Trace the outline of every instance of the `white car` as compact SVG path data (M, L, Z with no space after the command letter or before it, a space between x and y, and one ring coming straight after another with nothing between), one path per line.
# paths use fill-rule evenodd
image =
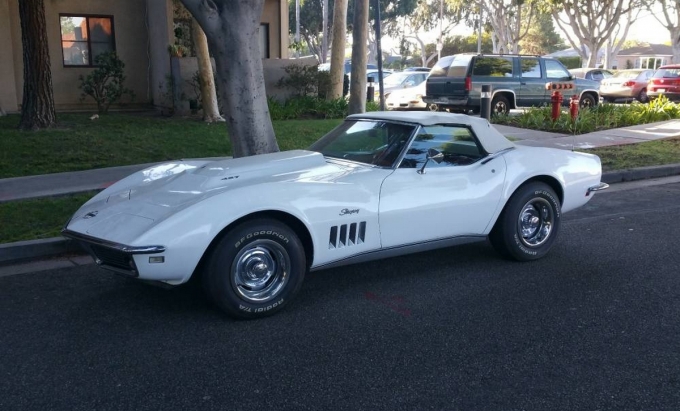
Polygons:
M438 111L437 104L427 104L422 99L426 92L426 85L424 81L418 86L395 90L386 97L385 103L387 110L408 110L427 109L433 111Z
M185 283L194 275L200 277L210 298L226 313L236 318L256 318L279 311L293 299L308 271L489 239L496 250L509 259L526 261L544 257L558 236L562 214L585 204L594 192L608 187L600 182L601 166L598 156L554 149L517 146L505 138L485 120L457 114L428 112L376 112L350 116L307 150L298 150L217 161L177 161L155 166L129 176L96 195L76 212L63 231L64 236L80 241L101 266L138 279L174 285Z

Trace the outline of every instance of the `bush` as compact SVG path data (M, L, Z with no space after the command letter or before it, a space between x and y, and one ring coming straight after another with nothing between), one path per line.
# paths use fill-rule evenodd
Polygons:
M123 83L125 79L124 70L125 64L120 60L115 52L108 52L97 55L94 60L95 64L98 67L86 76L80 75L79 79L81 83L79 87L82 90L81 101L90 96L96 101L99 115L107 112L111 104L117 102L127 93L133 100L134 94L131 90L124 87Z
M345 118L348 114L348 101L343 98L332 100L328 100L316 97L304 96L292 98L282 103L272 99L268 99L270 115L272 120L309 119L340 119ZM368 102L366 106L366 111L378 111L378 104L374 102Z
M531 108L519 116L498 116L493 118L494 123L503 124L525 128L554 132L574 134L580 134L603 130L675 119L680 119L680 105L669 101L664 95L646 104L635 102L629 105L602 104L592 108L581 109L576 120L572 121L569 113L563 110L559 118L553 122L551 118L551 107Z

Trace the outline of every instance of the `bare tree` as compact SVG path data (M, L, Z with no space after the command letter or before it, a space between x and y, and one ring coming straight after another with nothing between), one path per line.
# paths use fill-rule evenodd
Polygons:
M51 71L44 6L44 0L35 0L33 1L19 1L19 11L21 26L23 49L24 75L23 98L19 128L26 130L33 130L52 127L56 122L56 117L54 104Z
M215 60L221 98L227 118L227 127L232 145L233 157L239 157L279 151L272 124L267 102L259 37L260 23L265 0L181 0L201 26L206 35Z
M343 97L344 73L344 65L346 41L347 23L347 16L348 0L335 0L333 13L331 57L330 68L330 88L329 99L337 99Z
M217 99L214 78L207 39L205 34L196 20L192 18L192 36L197 59L203 115L203 120L209 123L226 121L220 116Z
M369 6L369 0L356 0L354 9L353 30L352 59L352 66L350 82L349 114L361 113L365 112L366 99L367 67L367 53Z
M630 8L626 14L625 19L621 19L616 26L616 28L611 37L605 42L605 57L604 68L609 70L612 66L612 61L616 60L616 57L626 41L630 27L637 18L642 8Z
M595 67L597 60L598 52L613 35L619 26L619 20L633 9L640 7L639 0L592 0L588 1L578 0L561 0L557 6L553 7L552 13L559 28L564 32L568 41L586 62L586 67ZM566 29L568 26L573 33ZM582 46L586 46L588 50L585 50Z
M655 18L669 31L672 49L673 51L673 61L676 65L680 63L680 0L647 0L645 5ZM661 13L653 8L655 5L660 8ZM658 15L663 14L663 19Z
M480 0L484 13L493 30L494 44L494 53L509 53L518 54L520 50L520 41L526 37L531 26L531 22L537 13L536 0L496 0L486 1Z

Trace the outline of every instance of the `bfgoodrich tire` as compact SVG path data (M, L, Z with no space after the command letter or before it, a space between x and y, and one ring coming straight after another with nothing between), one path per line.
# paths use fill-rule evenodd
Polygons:
M557 237L560 228L561 214L561 207L557 195L546 183L532 182L522 186L512 195L498 219L489 237L493 246L503 257L520 261L527 261L539 259L548 253Z
M278 220L264 218L244 222L225 235L214 247L208 260L203 276L203 284L207 295L225 314L238 319L254 319L271 315L281 310L299 291L307 268L304 248L299 238L293 230Z

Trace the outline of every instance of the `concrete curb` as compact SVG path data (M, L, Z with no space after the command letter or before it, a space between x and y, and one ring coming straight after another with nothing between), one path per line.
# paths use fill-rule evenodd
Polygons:
M0 244L0 265L11 264L38 258L45 258L72 253L75 254L83 254L84 252L77 243L63 237L56 237L52 238L23 241L4 244Z
M603 173L601 181L610 184L647 179L660 178L676 175L680 175L680 163L676 164L653 166L636 168L623 170L611 171Z
M84 252L77 243L69 239L62 237L55 237L46 239L23 241L5 244L0 244L0 265L7 265L38 258L48 258L71 253L76 254L84 254ZM609 184L614 184L623 182L666 177L676 175L680 175L680 163L678 164L672 164L606 172L602 176L602 181Z

